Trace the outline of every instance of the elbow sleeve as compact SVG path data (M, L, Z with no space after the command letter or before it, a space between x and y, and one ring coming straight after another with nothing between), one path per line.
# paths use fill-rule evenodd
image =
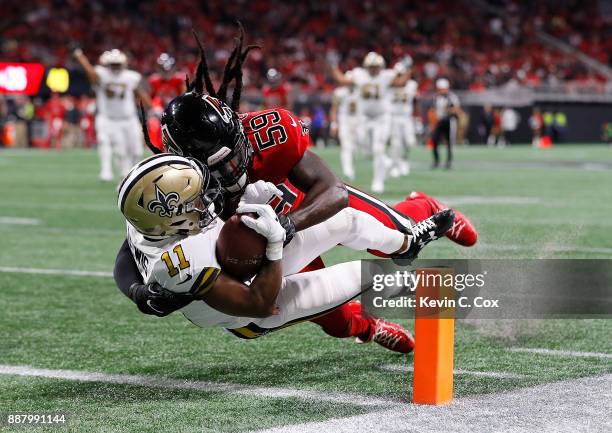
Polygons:
M130 288L134 283L143 284L143 280L135 261L132 255L126 240L122 245L117 255L113 274L116 285L127 297L130 297Z

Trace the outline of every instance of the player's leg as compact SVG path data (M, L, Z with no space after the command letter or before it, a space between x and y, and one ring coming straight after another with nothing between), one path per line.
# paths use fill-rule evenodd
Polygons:
M389 255L409 247L405 245L406 237L404 233L394 228L387 227L372 216L351 208L345 208L327 220L321 223L298 232L293 239L285 248L283 256L283 274L288 275L298 272L317 257L340 244L356 250L375 249Z
M456 117L452 117L449 119L448 130L448 134L447 147L448 145L447 154L447 158L446 167L447 169L451 168L452 162L452 157L453 149L456 143L458 130L457 126L458 122Z
M422 192L412 192L405 200L394 205L394 209L408 215L415 215L419 214L424 217L429 213L433 214L449 207L436 199ZM455 219L452 226L444 235L454 242L465 247L473 246L477 241L478 237L478 233L475 227L467 217L461 212L455 209Z
M403 162L402 166L400 167L400 171L402 175L408 175L410 172L410 153L412 149L416 147L417 144L414 117L409 117L405 120L404 124L405 150Z
M387 227L404 232L408 232L414 223L426 219L433 215L430 211L431 207L425 204L422 210L417 209L412 215L407 214L403 212L399 212L377 198L370 195L351 186L347 185L347 189L349 194L349 207L368 214ZM370 253L380 257L388 257L388 254L376 249L367 249Z
M367 315L361 314L361 304L356 308L353 302L348 302L322 315L319 315L309 320L309 321L318 325L327 335L337 338L358 337L367 338L372 332L372 327L373 323ZM309 272L325 268L325 265L321 257L318 257L299 272Z
M339 244L355 250L363 250L376 251L388 257L395 258L409 259L413 258L430 242L442 236L451 226L454 219L454 212L450 210L444 210L405 230L388 227L371 215L349 207L342 210L327 220L319 224L298 232L285 249L283 260L283 271L285 276L298 272L315 258Z
M344 117L339 124L338 134L341 150L340 154L342 171L344 176L351 180L355 177L353 162L353 155L355 143L354 138L354 131L351 129L355 126Z
M354 261L336 265L315 271L294 274L285 277L276 302L279 308L279 312L273 316L252 321L261 327L269 329L287 325L299 321L305 321L326 313L354 298L369 288L369 282L365 281L362 286L362 261Z
M108 120L99 114L95 119L95 126L96 132L98 153L100 160L100 172L99 176L102 181L112 181L113 177L112 163L113 155L111 140L111 129Z
M384 113L377 117L369 120L372 124L373 174L373 178L371 188L373 192L378 193L384 192L384 185L389 164L389 159L386 153L386 147L390 132L390 123L391 121L389 113Z
M245 338L254 338L275 330L306 321L311 321L320 325L328 335L338 338L357 337L360 342L374 341L386 348L401 353L409 353L414 348L414 339L403 327L372 316L362 311L359 303L349 301L371 287L371 279L364 281L361 275L372 275L372 272L362 273L362 266L368 266L367 262L356 262L343 263L320 270L296 274L284 278L282 287L277 298L278 314L262 319L257 319L243 328L230 330L235 335Z
M400 116L392 116L391 125L389 155L391 159L392 165L391 169L389 171L390 177L399 177L401 174L401 167L404 155L402 120Z
M125 120L121 120L119 121L113 121L112 145L115 164L122 176L126 176L134 165L130 150L129 137L129 123Z
M384 225L388 227L407 232L414 223L422 221L449 207L432 197L422 192L413 192L403 201L398 203L392 207L370 195L347 185L349 196L349 206L371 215ZM446 236L454 242L464 246L472 246L477 242L478 234L474 226L465 215L455 209L455 219ZM388 257L388 255L376 250L367 250L372 254L382 257Z
M432 147L433 159L432 168L437 168L439 165L439 156L438 147L443 136L442 126L439 121L435 127L431 137L433 148Z
M140 123L136 118L122 120L120 124L122 126L118 130L118 141L117 150L121 157L122 158L120 163L121 170L127 174L132 167L142 159L143 149L143 141Z
M139 120L135 117L128 121L129 126L127 130L127 137L132 163L134 165L142 160L143 154L143 147L144 143L143 139L142 130Z

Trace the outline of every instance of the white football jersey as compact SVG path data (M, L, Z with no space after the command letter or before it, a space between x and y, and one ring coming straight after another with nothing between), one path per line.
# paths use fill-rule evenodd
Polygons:
M140 84L142 77L140 73L128 69L124 69L116 73L109 68L100 65L96 65L95 70L100 80L95 87L96 97L97 113L112 119L126 119L133 118L137 116L136 106L134 92Z
M413 110L414 100L418 91L418 85L416 81L411 79L402 87L398 87L392 88L392 114L398 116L406 117L407 118L413 115Z
M335 89L333 95L338 105L337 112L337 116L340 121L345 118L349 117L350 118L357 117L359 113L358 95L355 87L351 88L347 86L343 86Z
M356 86L357 92L359 96L359 103L362 113L368 117L376 117L381 115L390 113L391 107L391 98L390 89L393 81L397 74L393 69L382 69L377 75L373 76L364 68L355 68L352 72L352 79Z
M149 240L127 223L127 238L129 246L145 283L156 282L168 290L179 293L188 293L201 294L211 289L220 273L220 266L217 260L215 250L216 242L223 224L222 220L217 220L215 226L206 231L196 235L188 236L176 236L162 240ZM195 324L202 327L214 326L233 327L243 326L247 319L227 315L214 309L203 301L195 301L180 310L186 318Z

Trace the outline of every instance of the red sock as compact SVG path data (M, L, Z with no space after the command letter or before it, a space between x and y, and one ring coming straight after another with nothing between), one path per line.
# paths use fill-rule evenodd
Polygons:
M370 321L360 315L360 309L351 306L352 303L347 303L324 315L311 320L311 322L318 324L324 332L333 337L338 338L342 338L368 335L370 330Z
M414 199L407 199L393 206L394 209L413 219L414 221L418 222L430 217L434 214L434 213L428 201L423 198L418 198Z

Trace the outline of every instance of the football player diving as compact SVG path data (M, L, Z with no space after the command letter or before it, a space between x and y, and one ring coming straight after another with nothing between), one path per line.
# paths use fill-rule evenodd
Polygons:
M145 283L162 285L169 292L187 294L194 300L180 310L188 320L201 327L221 326L238 336L251 338L323 314L340 306L371 287L373 271L362 274L362 262L355 261L307 272L299 272L314 259L339 244L358 250L376 249L392 256L401 256L411 248L407 235L398 230L387 227L367 213L347 207L320 223L297 232L290 243L284 245L287 233L280 223L276 213L269 204L241 202L237 214L256 213L258 218L241 215L241 222L267 239L265 258L259 271L248 285L224 272L216 257L216 246L223 223L216 219L224 204L222 189L207 167L194 159L163 153L146 159L133 168L119 187L118 205L127 221L127 241ZM411 351L414 343L410 333L386 334L386 344L403 353ZM453 210L443 210L445 225L435 229L437 235L447 230L453 222ZM365 331L360 337L368 340L369 334ZM269 198L258 196L254 201Z
M357 209L369 214L386 226L407 233L412 248L410 255L414 257L423 244L429 241L431 229L445 224L436 213L447 207L423 193L414 193L392 208L379 200L341 182L323 161L308 149L309 142L308 131L295 115L285 109L275 109L237 115L242 87L242 65L251 47L244 49L242 28L241 35L228 61L220 87L216 91L212 85L203 49L195 79L188 92L173 100L166 109L162 119L162 126L165 149L176 154L193 157L208 167L223 187L225 202L222 218L226 218L234 213L243 194L254 196L265 196L272 190L271 181L282 193L282 198L276 194L269 202L279 215L279 220L286 233L285 242L290 245L295 233L322 222L347 207ZM164 316L183 307L194 299L191 295L177 295L156 283L145 284L126 241L119 252L115 267L115 279L120 289L133 300L143 313ZM397 331L361 311L360 304L349 302L322 316L312 319L328 334L339 338L358 337L363 341L377 341L376 336ZM478 235L470 222L459 212L455 212L455 219L447 235L451 240L466 246L474 245ZM322 260L317 257L304 270L315 270L324 267ZM230 105L226 105L228 86L235 81ZM389 257L382 251L370 250L375 255ZM160 151L148 143L154 152ZM413 242L416 236L421 242Z

